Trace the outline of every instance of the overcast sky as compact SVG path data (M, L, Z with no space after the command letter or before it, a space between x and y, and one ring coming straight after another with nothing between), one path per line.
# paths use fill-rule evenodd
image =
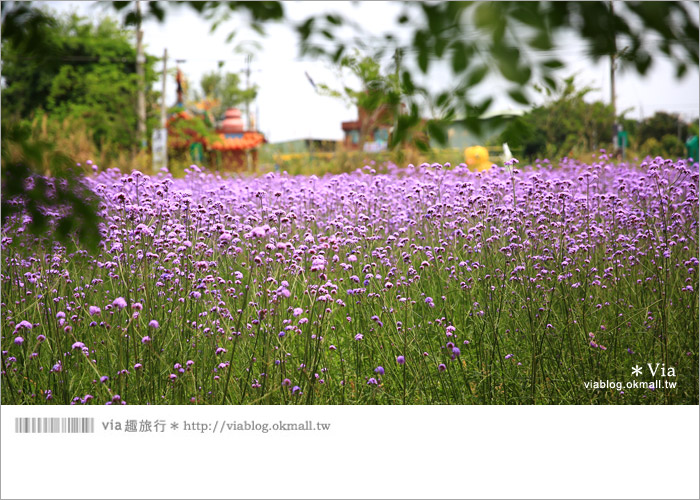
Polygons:
M258 112L260 130L264 132L271 143L301 138L342 139L341 121L356 119L356 110L333 98L318 95L305 76L307 71L316 83L323 82L334 88L343 86L337 72L326 62L299 59L298 38L290 21L298 22L319 11L335 11L362 24L368 32L379 34L390 30L399 33L395 20L402 7L396 2L311 2L297 1L284 3L287 22L266 25L267 37L260 38L241 25L242 16L234 16L211 34L211 22L196 15L188 8L169 9L165 24L148 21L143 26L146 52L160 57L167 46L170 67L176 59L185 59L180 65L191 85L197 87L203 73L217 69L219 61L224 61L223 72L238 72L244 69L245 57L232 51L236 43L255 38L263 45L252 65L251 81L259 86L258 99L252 110ZM655 57L653 66L643 78L630 71L617 74L617 111L633 108L626 116L633 118L647 117L658 111L681 113L686 120L698 118L700 86L697 68L692 68L682 80L675 80L673 65L663 57ZM596 65L586 59L584 43L572 37L557 53L568 66L559 73L562 78L575 73L579 85L588 85L600 89L589 94L588 100L610 101L609 63L605 60ZM61 13L74 11L82 15L93 17L113 12L106 4L98 2L42 2ZM503 110L516 107L505 94L506 83L495 81L476 92L490 92L496 98L490 110ZM431 86L437 90L450 74L437 65L430 75ZM167 80L167 105L175 104L175 83L173 78ZM226 43L227 34L234 29L238 32L232 43ZM349 77L345 83L357 84Z

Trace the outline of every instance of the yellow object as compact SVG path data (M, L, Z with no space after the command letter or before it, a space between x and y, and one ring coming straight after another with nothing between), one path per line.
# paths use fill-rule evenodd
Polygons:
M473 146L465 149L464 153L465 155L465 162L470 169L480 171L488 170L491 166L489 159L488 151L485 147L479 146Z

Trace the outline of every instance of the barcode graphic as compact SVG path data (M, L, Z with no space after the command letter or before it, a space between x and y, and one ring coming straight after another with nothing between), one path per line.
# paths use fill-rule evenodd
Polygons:
M42 418L15 418L15 433L94 433L94 418L52 418L44 417Z

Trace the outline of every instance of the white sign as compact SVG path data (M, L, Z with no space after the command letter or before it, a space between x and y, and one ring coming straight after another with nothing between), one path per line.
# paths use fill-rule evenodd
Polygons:
M167 129L163 128L164 129L154 129L152 135L152 151L153 169L155 173L162 168L167 168Z
M387 142L374 141L376 142L365 142L363 149L365 152L379 152L387 150Z

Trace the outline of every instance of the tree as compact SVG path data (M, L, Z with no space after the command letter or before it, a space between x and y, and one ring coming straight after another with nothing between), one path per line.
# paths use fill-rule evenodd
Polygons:
M229 73L223 74L219 72L212 71L204 74L199 82L205 99L217 102L211 109L215 116L219 116L227 109L231 107L238 107L241 103L249 102L255 99L257 95L258 89L257 84L248 89L242 89L240 77L237 73Z
M4 87L2 93L2 220L4 224L13 213L24 211L31 217L30 230L39 235L47 231L47 209L56 214L54 232L68 244L74 235L81 243L94 249L100 237L98 228L97 201L75 170L77 161L56 148L54 142L33 138L30 124L37 115L49 116L53 122L73 117L88 126L95 141L118 143L127 147L135 144L136 115L134 106L136 92L135 53L127 33L120 29L115 21L105 19L95 25L77 16L57 19L47 11L36 8L27 3L2 3L2 50ZM149 57L146 62L147 81L153 81L155 58Z
M357 90L344 83L341 90L334 89L324 83L314 84L319 94L328 96L343 100L346 104L357 108L360 120L359 143L358 149L362 150L366 139L378 123L389 124L395 121L400 114L401 86L395 74L382 72L379 62L371 56L362 56L358 51L353 55L344 56L339 63L339 67L342 79L344 69L360 81L361 88Z
M650 139L662 140L667 135L675 136L679 140L684 141L688 136L688 124L684 122L679 115L662 112L657 112L652 116L647 118L639 125L638 136L639 143L643 144ZM668 138L665 142L671 144Z
M51 120L62 121L67 118L77 119L87 124L97 144L110 142L125 148L135 147L137 140L135 133L137 118L135 107L138 81L135 71L136 52L131 42L131 34L120 28L116 20L105 18L95 24L76 15L50 21L52 29L45 34L52 47L52 53L45 55L28 53L23 44L5 37L3 28L3 75L6 85L2 93L3 120L31 119L36 113L46 112ZM156 57L147 56L145 67L146 83L150 84L157 80L155 69ZM151 105L150 127L158 123L155 110L157 94L148 90L147 98ZM42 13L49 19L49 13Z
M493 98L475 100L469 91L490 75L499 77L510 83L507 93L514 102L527 105L532 102L530 90L535 82L555 92L557 84L553 73L564 65L556 56L535 57L538 53L546 54L557 48L557 36L571 30L589 45L589 58L595 61L615 54L620 70L633 70L645 75L651 65L655 54L663 54L674 63L679 77L699 64L698 51L699 39L696 7L688 2L617 2L614 13L608 1L578 2L530 2L514 1L482 2L406 2L397 22L410 29L410 45L403 48L393 33L373 34L360 31L350 42L340 36L349 23L338 15L313 16L298 25L303 55L322 57L338 63L350 46L377 48L377 56L406 48L407 63L401 74L404 93L409 96L419 91L427 95L426 89L414 84L416 74L427 75L434 61L442 59L450 62L453 87L430 97L449 115L466 117L462 120L465 127L478 133L480 126L479 118L489 107ZM442 125L438 122L427 132L440 142L446 137ZM647 47L658 47L654 54ZM419 110L412 108L410 112L413 116Z
M554 158L574 152L588 152L603 146L609 147L613 124L612 107L601 102L588 103L584 100L585 96L594 89L587 87L576 89L574 76L564 80L563 86L555 93L548 92L553 98L544 105L536 107L509 123L498 139L499 143L507 142L511 147L521 149L524 156L531 159L537 156Z
M555 91L557 84L554 72L564 66L556 56L534 57L557 48L557 37L566 32L573 32L588 44L590 58L594 61L614 55L620 70L630 69L644 75L652 64L654 55L662 54L674 62L678 78L699 65L699 35L696 6L684 1L623 2L613 11L610 1L575 2L480 1L476 2L401 2L404 9L396 21L410 30L410 44L403 47L395 33L374 34L336 14L320 13L312 16L297 25L302 55L325 58L338 64L352 47L374 52L376 58L398 51L407 55L407 63L399 73L402 100L422 95L445 117L463 116L462 125L478 134L481 127L480 116L491 106L492 98L474 99L470 90L490 75L500 77L511 83L507 93L514 102L527 105L531 103L531 86L536 83ZM213 21L215 27L225 22L232 11L247 8L253 19L253 27L262 32L262 22L284 18L282 2L207 2L182 2ZM427 75L434 60L449 60L452 72L452 87L433 95L415 82L415 73ZM391 144L395 146L401 143L410 129L420 123L421 107L412 104L407 113L398 119ZM449 120L428 121L427 132L440 143L446 142L447 136L445 128ZM163 2L148 2L153 15L161 20L165 17ZM133 6L134 2L112 2L119 10ZM349 41L344 37L349 27L357 34ZM130 7L128 16L135 20L137 13Z

